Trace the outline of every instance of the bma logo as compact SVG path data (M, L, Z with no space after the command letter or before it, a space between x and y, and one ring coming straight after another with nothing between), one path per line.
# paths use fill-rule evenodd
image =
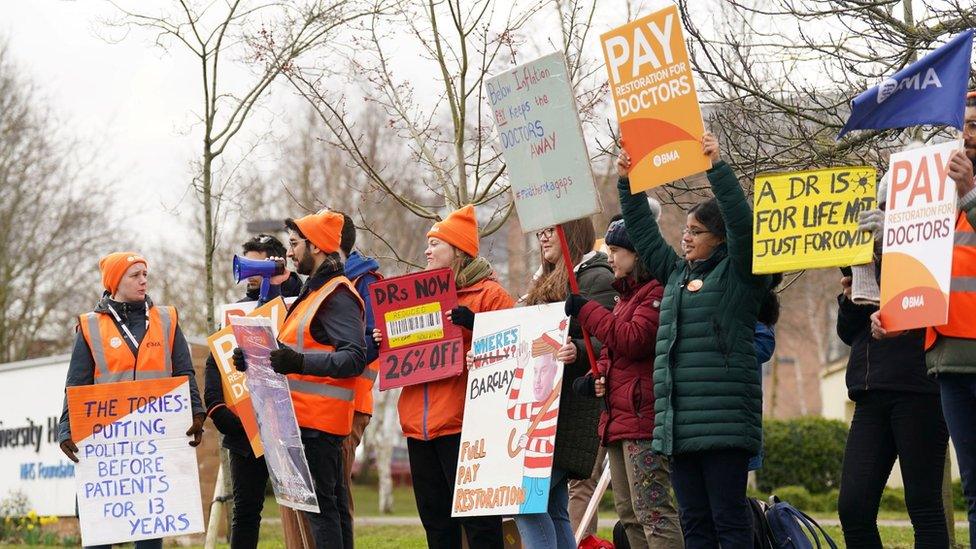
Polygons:
M653 163L655 167L659 167L663 165L681 159L677 150L673 150L654 156L653 159Z
M934 68L928 68L923 79L919 73L903 78L899 81L892 78L887 78L879 85L879 89L877 97L877 102L881 104L897 91L910 89L918 91L923 90L931 86L942 88L942 85L937 73Z
M925 307L924 298L921 294L916 296L905 296L902 301L902 309L905 310L922 307Z

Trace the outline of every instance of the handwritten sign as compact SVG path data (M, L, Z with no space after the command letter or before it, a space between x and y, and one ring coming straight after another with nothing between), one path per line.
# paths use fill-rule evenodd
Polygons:
M379 356L379 389L384 390L433 381L459 375L464 368L464 353L461 329L446 319L446 313L458 305L453 271L445 268L378 280L369 286L375 323L383 335Z
M228 406L241 420L255 456L260 457L264 452L260 437L256 419L245 380L245 374L236 370L232 362L233 349L239 345L228 322L232 317L263 317L272 319L276 334L287 314L287 306L279 296L259 308L256 301L233 304L233 309L225 305L221 317L223 322L228 323L222 329L208 337L208 345L220 373L225 401Z
M196 453L185 433L192 423L188 379L182 376L159 379L69 387L67 393L71 434L79 449L79 463L75 466L79 515L82 541L85 546L109 544L204 532Z
M601 212L577 110L575 96L563 53L557 52L511 69L486 81L488 98L512 188L516 208L523 231L529 232Z
M857 230L860 212L876 208L875 190L876 170L870 167L860 166L822 169L798 172L761 174L756 177L754 191L753 272L758 274L774 273L814 268L847 266L868 263L872 260L873 240L870 232Z
M605 33L601 37L612 97L619 123L624 148L632 158L630 182L632 193L668 183L710 169L710 162L703 154L701 145L704 129L691 67L683 36L677 6L671 6Z
M881 280L881 322L887 330L901 330L940 325L947 323L957 196L955 184L948 174L947 164L953 151L962 149L961 140L891 154L889 170L891 174L886 203Z
M478 313L475 318L472 347L475 357L475 367L469 371L457 472L452 510L452 517L546 513L560 401L563 369L555 354L566 339L568 320L565 316L562 303L500 311Z
M251 397L251 402L256 416L273 491L279 504L298 510L319 513L319 508L294 409L287 377L275 372L270 365L270 352L278 348L275 326L271 318L257 316L231 317L231 327L247 362L246 381Z

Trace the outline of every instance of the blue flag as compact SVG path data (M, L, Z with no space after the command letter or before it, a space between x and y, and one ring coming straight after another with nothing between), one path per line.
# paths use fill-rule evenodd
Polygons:
M879 85L860 94L852 102L850 116L837 139L854 129L878 129L899 128L917 125L947 125L962 129L965 109L965 99L970 71L974 32L971 28L916 62L886 79Z

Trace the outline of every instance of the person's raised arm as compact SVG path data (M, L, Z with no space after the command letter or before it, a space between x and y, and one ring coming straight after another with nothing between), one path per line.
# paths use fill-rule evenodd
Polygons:
M618 191L626 230L644 264L656 279L663 282L667 281L671 273L676 267L676 263L679 257L672 247L668 245L661 234L644 192L631 194L629 175L631 167L631 159L625 150L621 149L617 162L618 176Z

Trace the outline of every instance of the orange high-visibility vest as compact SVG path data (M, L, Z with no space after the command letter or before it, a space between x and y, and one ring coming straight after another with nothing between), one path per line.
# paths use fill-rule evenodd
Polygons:
M300 427L310 428L345 437L350 433L353 419L355 389L357 377L342 379L310 375L288 374L288 381L297 421ZM303 300L295 303L288 313L279 334L279 340L300 353L331 352L335 350L334 346L319 343L312 337L311 326L316 313L328 297L341 286L348 288L360 303L361 312L363 308L362 302L351 283L346 277L340 276L332 279L320 288L312 292Z
M152 306L147 313L149 322L146 333L139 345L137 354L133 355L121 331L110 313L92 312L80 315L79 324L83 336L91 351L95 365L94 380L95 384L126 381L163 378L172 376L172 352L178 318L175 308L166 306Z
M976 339L976 267L976 235L964 212L960 212L955 229L950 288L950 294L947 325L927 328L926 339L926 349L932 348L939 335L950 337Z
M378 375L379 359L377 358L368 364L361 375L356 378L356 386L354 404L354 410L357 412L372 415L373 411L373 387ZM372 334L367 334L365 340L366 345L373 345ZM378 280L383 279L379 273L371 272ZM354 288L360 277L351 281Z

